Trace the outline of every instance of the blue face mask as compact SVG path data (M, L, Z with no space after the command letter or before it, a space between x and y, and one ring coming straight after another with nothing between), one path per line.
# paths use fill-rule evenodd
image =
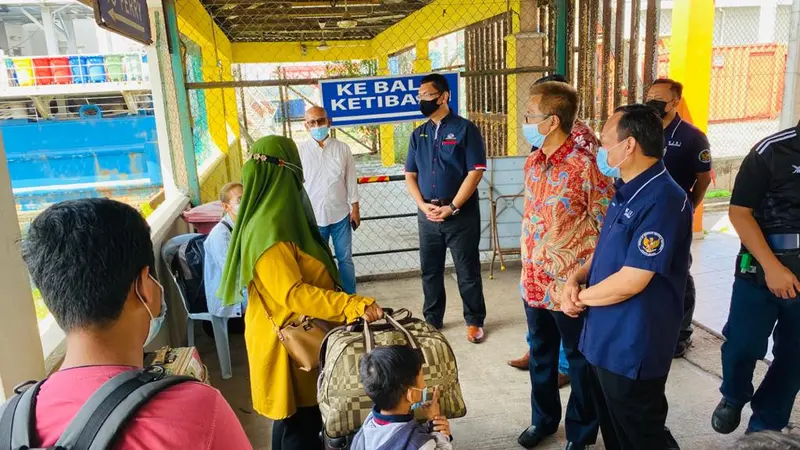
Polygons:
M330 127L326 126L319 127L310 129L310 133L313 139L320 142L326 139L328 135Z
M539 126L543 121L535 124L526 124L528 123L522 125L523 134L527 142L538 149L542 147L546 139L549 134L542 134L539 130Z
M598 149L596 159L598 170L606 176L614 178L621 178L619 166L629 157L627 156L615 166L610 166L608 159L608 151L615 148L624 142L624 140L608 149L601 147Z
M422 392L422 396L420 401L412 404L411 407L411 411L413 411L423 406L428 401L427 396L427 388L421 389L416 388L412 388L412 389L419 390Z
M158 334L164 322L166 316L167 306L165 301L164 290L163 286L160 284L150 275L150 279L159 286L161 294L160 301L161 299L161 309L158 316L154 317L149 307L139 292L138 283L135 286L135 291L138 298L143 303L151 318L150 323L149 332L143 347L148 345Z

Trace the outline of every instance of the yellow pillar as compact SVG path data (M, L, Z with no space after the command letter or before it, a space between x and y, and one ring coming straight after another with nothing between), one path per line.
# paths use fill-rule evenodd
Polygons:
M703 132L707 132L709 104L714 15L714 0L675 0L673 4L671 37L670 42L670 78L682 83L684 87L683 96L692 118L692 123ZM702 218L703 210L702 205L695 210L694 231L696 236L703 236Z
M427 39L423 39L416 42L415 50L416 58L413 63L413 69L414 73L426 73L432 71L432 63L429 57L429 42Z
M380 125L379 132L381 147L381 162L384 167L388 167L395 164L394 135L394 126L390 124L385 125ZM388 55L378 57L378 75L384 76L389 75Z
M520 125L518 118L517 74L509 74L507 78L507 155L512 156L517 155L518 145L517 146ZM520 31L519 9L520 10L519 0L511 1L510 9L518 14L511 14L511 33L506 37L507 44L506 65L509 69L517 67L517 35Z

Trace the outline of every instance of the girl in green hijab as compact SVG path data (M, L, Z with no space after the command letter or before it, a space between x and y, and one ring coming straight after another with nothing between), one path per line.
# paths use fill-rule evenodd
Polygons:
M248 295L245 336L249 361L252 398L255 411L274 420L271 447L275 450L305 450L323 448L319 436L322 425L316 397L317 371L307 372L297 369L277 336L276 331L304 315L333 322L349 322L361 317L369 321L377 320L383 314L374 299L340 292L338 272L328 245L321 239L303 184L302 166L296 146L292 140L278 136L268 136L259 140L252 146L250 159L243 166L244 193L233 233L219 294L226 305L242 302L241 293L246 286Z

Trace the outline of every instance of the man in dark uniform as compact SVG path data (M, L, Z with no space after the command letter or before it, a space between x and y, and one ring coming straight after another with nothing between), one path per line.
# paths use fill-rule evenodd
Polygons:
M479 130L474 124L452 112L449 106L450 89L446 78L439 74L431 74L422 79L418 97L422 113L430 119L411 134L405 171L408 190L419 208L418 217L421 265L424 297L424 315L427 322L437 328L443 328L446 298L444 279L446 248L450 249L455 266L467 329L467 337L470 342L480 343L484 337L485 302L483 293L478 245L480 238L480 216L477 187L486 168L486 157L484 143Z
M779 431L787 426L800 385L800 254L800 123L798 126L770 136L758 143L745 158L736 179L730 204L729 217L741 240L742 246L737 262L729 316L723 332L727 340L722 346L723 382L720 390L723 397L712 416L712 426L718 432L726 434L734 431L740 424L742 407L750 401L753 412L748 428L749 433L767 430ZM773 361L763 381L755 393L752 382L755 363L766 355L770 334L774 337Z
M663 78L655 81L648 91L647 104L655 108L661 116L664 130L664 155L663 160L668 172L690 198L693 208L697 208L703 200L711 180L712 163L709 143L705 134L691 124L684 121L676 111L682 97L683 85L671 79ZM675 357L682 357L691 345L692 321L696 296L694 280L690 273L686 284L684 306L684 314L678 344L675 351Z
M576 317L586 308L586 315L579 349L592 366L595 383L593 390L605 446L610 450L662 450L679 448L665 425L668 409L665 387L682 320L684 291L689 268L689 254L692 236L692 209L686 194L668 174L663 162L662 128L659 118L649 106L631 105L619 108L608 120L601 135L602 146L597 153L597 165L606 176L617 178L616 191L606 214L594 254L567 282L562 293L562 312Z

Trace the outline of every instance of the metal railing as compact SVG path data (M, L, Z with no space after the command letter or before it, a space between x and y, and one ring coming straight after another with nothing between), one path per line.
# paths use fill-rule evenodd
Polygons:
M405 247L390 249L353 252L353 257L357 257L383 255L398 253L414 252L419 250L419 246L414 247ZM357 181L359 185L378 183L386 183L404 181L405 175L384 175L382 176L367 176L359 177ZM361 217L361 221L371 221L388 220L415 217L417 216L416 212L409 212L405 213L383 214L378 215Z

